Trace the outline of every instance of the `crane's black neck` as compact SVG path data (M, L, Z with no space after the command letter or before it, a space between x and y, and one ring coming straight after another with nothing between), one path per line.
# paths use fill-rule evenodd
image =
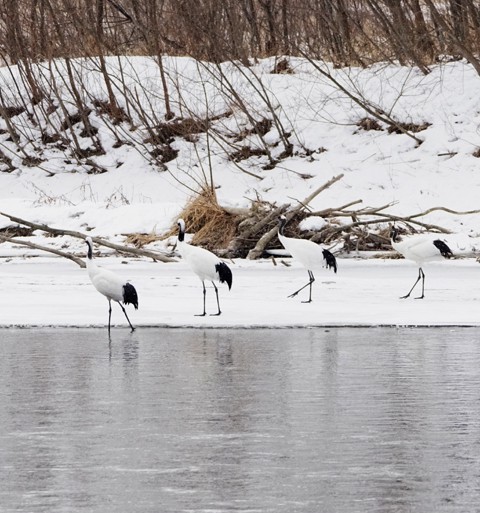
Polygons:
M279 223L279 231L280 235L284 236L284 228L286 224L286 219L282 218L280 218Z
M91 260L93 259L93 253L91 244L88 241L87 244L88 248L87 257L90 261Z
M184 235L185 235L184 231L180 225L179 227L178 240L179 242L183 242L184 240Z
M398 232L398 231L395 226L393 226L390 231L390 236L392 241L395 242L399 242L401 241L401 237Z

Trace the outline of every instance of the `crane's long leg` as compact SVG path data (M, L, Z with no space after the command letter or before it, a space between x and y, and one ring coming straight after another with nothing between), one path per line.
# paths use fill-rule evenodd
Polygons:
M108 328L108 332L110 336L111 319L111 311L112 313L111 301L112 300L108 299L109 305L109 311Z
M135 329L131 323L129 319L125 309L121 303L119 302L118 302L130 326L131 330L132 333Z
M402 296L401 295L401 299L408 298L420 279L422 278L422 274L424 279L423 269L419 268L419 273L417 279L414 284L410 290L406 295ZM423 298L423 289L422 292L422 297L420 298Z
M315 280L314 276L312 271L308 271L310 279L309 286L310 284L309 293L309 297L308 301L301 301L304 303L308 303L312 302L312 285Z
M212 280L212 284L215 290L217 303L218 311L216 314L210 314L216 316L217 316L221 314L221 312L219 302L218 289L213 281Z
M425 279L425 275L422 268L420 268L420 270L422 277L422 292L421 296L420 296L414 299L423 299L424 297L424 289Z
M312 272L310 271L308 271L309 278L309 282L302 287L300 289L288 296L290 298L294 297L301 291L308 286L310 286L310 300L305 302L311 302L311 288L312 284L315 280Z
M206 289L204 281L202 281L203 289L203 313L201 314L195 314L195 316L205 316L206 314Z

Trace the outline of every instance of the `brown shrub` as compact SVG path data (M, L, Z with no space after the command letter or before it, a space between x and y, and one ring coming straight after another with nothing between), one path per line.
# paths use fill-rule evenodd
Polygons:
M234 237L240 218L227 212L218 204L215 192L209 189L203 189L199 194L191 199L184 208L179 217L185 220L186 227L186 231L190 233L194 233L192 244L203 247L210 250L222 249L227 247L229 242Z

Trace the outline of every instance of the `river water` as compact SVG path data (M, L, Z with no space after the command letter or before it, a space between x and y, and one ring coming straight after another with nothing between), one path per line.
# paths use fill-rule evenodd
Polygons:
M82 329L1 330L0 338L0 512L87 512L118 513L239 512L260 513L469 512L480 511L480 330L473 329L321 328L297 330L189 330L175 329L113 330L110 342L104 330Z

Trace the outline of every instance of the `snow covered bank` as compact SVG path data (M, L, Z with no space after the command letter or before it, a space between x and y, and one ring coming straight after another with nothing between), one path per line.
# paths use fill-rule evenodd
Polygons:
M295 204L333 176L343 173L345 178L312 201L313 210L339 206L360 199L364 202L358 207L377 207L393 201L389 213L408 216L440 205L460 211L478 209L479 130L478 93L480 79L473 68L463 61L437 65L427 77L412 68L380 64L367 69L329 69L345 88L403 123L422 125L424 129L415 135L424 141L419 145L405 134L391 133L381 122L377 129L366 130L358 124L368 114L302 59L291 59L292 74L272 74L273 60L268 58L245 70L226 64L222 68L236 88L238 94L258 120L271 117L265 102L252 85L260 81L293 146L291 157L279 159L283 150L278 130L273 125L261 143L245 113L235 107L218 77L191 59L166 59L175 110L205 116L231 110L229 117L212 122L212 129L233 146L201 133L190 140L177 136L172 144L179 156L166 164L168 171L162 171L149 160L149 151L155 149L144 141L148 134L139 119L135 131L128 126L114 126L115 135L126 144L119 145L106 118L92 111L92 122L106 154L91 158L107 172L99 174L89 173L54 146L43 146L39 129L31 126L27 112L12 119L32 137L26 149L41 148L43 163L38 166L26 165L10 140L4 121L0 119L0 142L4 153L13 158L14 172L0 172L0 210L34 221L82 231L91 230L91 234L112 237L134 231L163 233L172 223L194 190L198 190L211 170L220 204L244 207L257 197L270 202ZM125 58L127 85L133 89L142 84L139 101L159 119L163 116L163 102L158 90L158 67L151 58ZM479 216L457 216L436 210L421 220L458 232L477 235L480 224ZM98 70L80 59L77 64L92 97L105 96ZM266 143L272 156L281 160L275 168L265 168L269 160L262 154L234 162L229 155L237 148L260 148ZM59 108L49 123L62 124ZM75 107L65 90L65 100L74 112ZM3 69L5 83L11 80L8 69ZM8 220L0 218L0 228L10 225ZM75 129L83 142L80 123ZM233 142L240 132L248 134ZM115 58L110 64L114 68L118 64Z
M308 294L306 289L295 298L287 299L288 295L307 282L307 272L295 264L288 268L281 264L274 266L271 261L237 261L231 265L234 274L232 291L220 286L222 316L194 317L202 308L201 284L183 262L164 264L107 257L98 263L112 269L133 282L139 292L139 311L129 308L129 317L136 327L156 326L209 328L224 327L290 327L387 325L400 326L412 325L419 326L480 326L480 290L477 286L480 266L474 259L439 262L426 265L426 297L422 300L398 298L409 290L418 275L414 265L402 260L371 260L339 259L339 274L323 271L317 273L313 291L314 301L310 304L300 303ZM0 281L3 291L0 297L0 327L51 326L105 326L108 319L108 303L91 285L86 272L70 262L54 258L13 259L0 265ZM112 322L126 330L126 322L119 307L113 304ZM207 292L207 312L216 312L214 291L210 288Z
M15 169L0 173L0 211L35 222L100 236L122 243L128 233L166 233L190 197L211 174L221 205L248 207L255 198L279 205L286 203L295 204L334 176L343 173L343 179L314 199L310 206L315 211L363 200L359 207L378 207L393 202L388 212L402 217L440 206L462 211L478 209L480 154L478 95L480 79L472 67L461 61L436 66L427 77L412 68L380 64L367 69L330 69L337 79L353 94L359 95L400 122L420 125L422 145L406 135L389 131L385 124L368 130L358 123L368 114L304 60L291 59L292 74L271 74L273 60L266 59L245 70L226 64L222 67L257 121L271 114L250 80L260 80L293 148L291 156L283 159L280 133L273 124L261 142L249 119L225 94L221 81L193 60L183 58L166 60L176 111L205 116L232 110L226 117L212 121L212 128L220 139L200 133L193 138L175 137L172 146L179 152L163 172L150 161L145 126L114 126L114 138L111 123L92 109L92 120L105 154L91 158L106 171L95 175L76 165L57 146L42 146L39 127L32 127L28 111L13 119L32 140L25 143L27 151L40 151L43 161L38 167L19 156L0 118L0 143ZM140 294L140 311L131 313L132 322L139 326L307 326L330 325L478 325L476 279L480 267L473 259L426 265L426 300L399 300L412 285L418 273L411 262L343 259L339 252L339 274L323 273L314 285L314 303L308 306L286 296L307 282L307 273L295 263L292 268L274 267L270 261L235 262L233 291L221 290L223 316L202 318L193 316L201 310L201 286L183 263L164 265L135 260L121 266L121 257L103 259L101 265L111 264L134 282ZM104 325L107 319L107 303L89 284L87 275L70 262L45 257L23 261L17 257L25 253L4 242L0 248L0 281L0 326L58 325L63 326ZM420 220L453 231L447 241L455 254L479 251L480 215L455 215L437 209ZM158 70L154 61L144 58L129 58L128 86L135 90L140 76L144 88L139 99L159 119L163 119L162 99L158 94ZM84 252L84 243L70 237L47 237L37 230L28 239L63 251ZM235 163L230 156L234 146L258 148L265 144L279 164L271 168L265 155L254 155ZM86 66L81 71L93 98L104 95L97 71ZM6 217L0 217L0 230L13 225ZM62 125L60 109L49 122ZM112 321L124 323L119 309ZM148 96L150 88L156 91L153 104ZM337 219L338 224L352 222L349 217ZM316 218L313 223L321 229L324 220ZM80 124L74 128L82 141ZM7 83L11 70L3 69ZM162 242L149 246L161 250ZM214 295L209 298L213 310Z

